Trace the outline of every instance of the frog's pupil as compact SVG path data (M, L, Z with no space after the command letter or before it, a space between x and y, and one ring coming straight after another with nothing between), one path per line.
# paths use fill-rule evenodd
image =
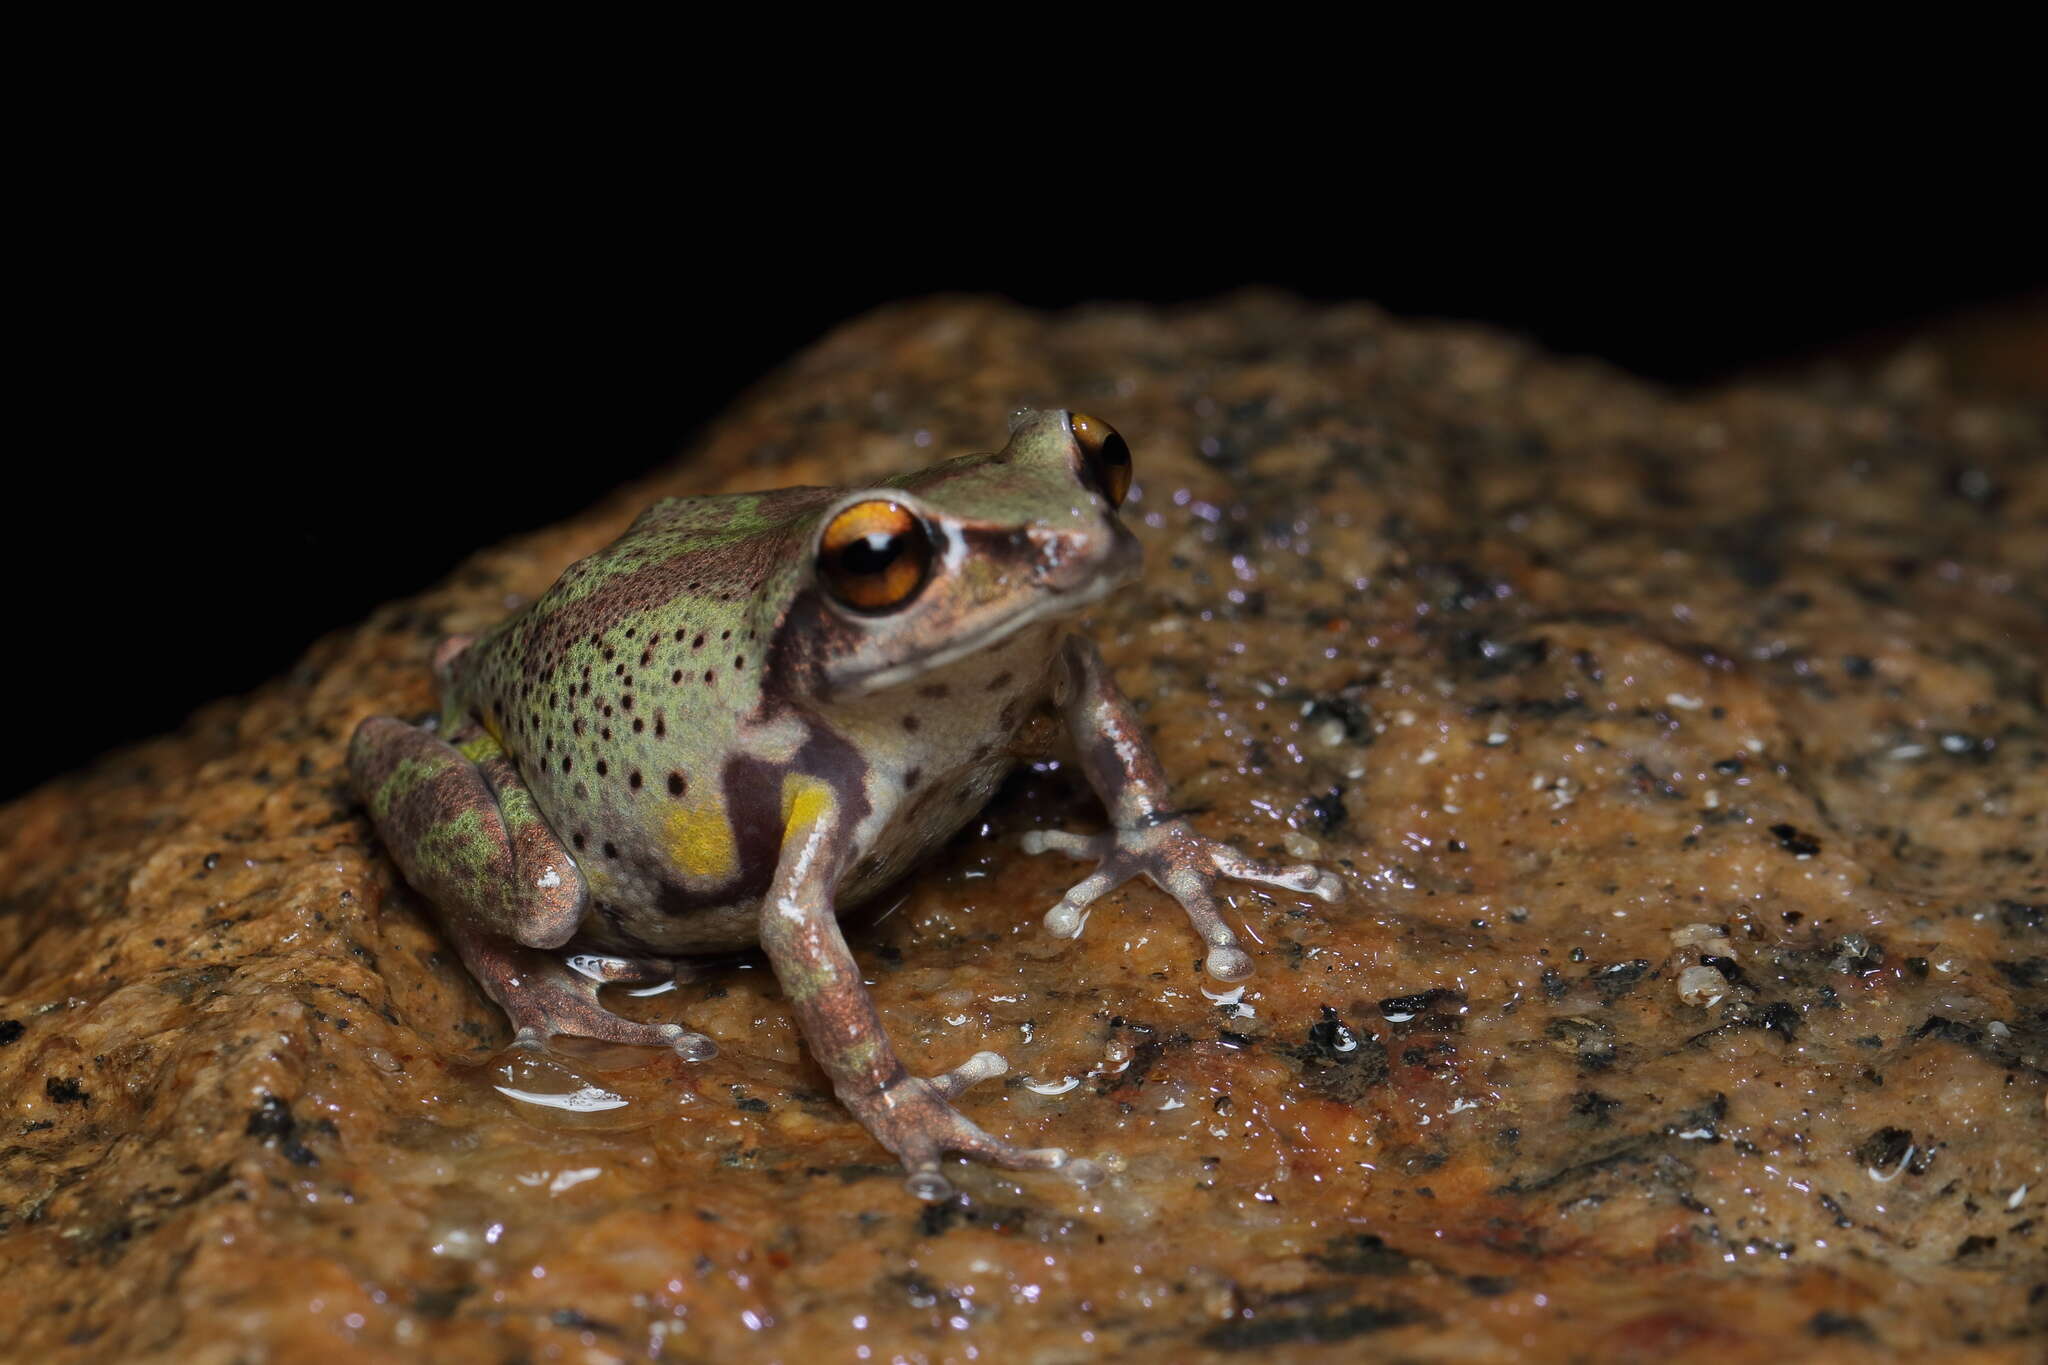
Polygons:
M886 570L903 551L902 536L883 533L870 533L848 544L843 551L842 563L849 573L860 575L878 574Z
M1120 435L1112 431L1104 441L1101 453L1101 462L1107 470L1116 470L1128 467L1131 461L1128 445Z

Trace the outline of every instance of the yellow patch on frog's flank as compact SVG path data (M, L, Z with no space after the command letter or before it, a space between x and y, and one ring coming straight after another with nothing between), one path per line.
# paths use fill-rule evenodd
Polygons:
M676 864L690 877L715 881L730 878L737 870L737 848L734 836L724 811L715 804L676 808L666 817L669 851Z
M830 786L817 778L792 772L785 777L782 803L785 831L812 824L832 805L833 795Z

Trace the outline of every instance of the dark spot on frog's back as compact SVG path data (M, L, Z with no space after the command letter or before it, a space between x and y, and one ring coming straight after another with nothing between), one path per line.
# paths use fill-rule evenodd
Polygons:
M1014 677L1013 673L1007 670L998 674L990 680L987 690L991 692L1001 691L1010 685Z
M920 727L920 720L916 715L906 714L901 717L901 725L906 733L916 733Z

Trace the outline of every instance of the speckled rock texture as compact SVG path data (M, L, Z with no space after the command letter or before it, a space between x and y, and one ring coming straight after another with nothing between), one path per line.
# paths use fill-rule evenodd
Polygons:
M877 1360L2040 1360L2048 1334L2048 413L1959 394L1923 356L1850 381L1677 397L1483 333L1252 296L1176 313L1111 308L1059 316L958 299L903 306L845 327L748 396L685 459L578 520L476 556L451 582L322 642L288 678L8 807L0 828L0 1336L8 1359L608 1361ZM380 850L344 786L343 743L363 715L428 711L431 644L530 599L656 495L856 479L996 443L1021 403L1085 407L1131 438L1149 572L1091 623L1203 831L1342 872L1341 905L1238 891L1258 970L1241 995L1214 990L1179 911L1144 885L1108 897L1078 943L1049 939L1038 923L1077 867L1017 850L1023 830L1101 819L1069 771L1027 772L853 938L905 1060L932 1071L994 1046L1017 1070L961 1102L995 1132L1088 1153L1111 1171L1099 1187L954 1165L962 1201L925 1207L827 1091L761 961L727 962L631 1013L689 1020L724 1049L712 1063L591 1052L524 1060ZM502 1092L615 1096L613 1107L572 1112Z

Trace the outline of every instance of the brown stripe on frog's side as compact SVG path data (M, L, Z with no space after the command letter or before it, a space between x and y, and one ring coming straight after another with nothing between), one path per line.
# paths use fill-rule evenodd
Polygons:
M830 699L826 668L828 661L849 655L864 635L866 629L828 606L818 588L811 586L797 592L773 633L762 682L761 718L771 718L793 709L798 698Z
M806 721L808 734L788 761L774 761L743 754L728 759L719 778L723 796L722 807L737 850L734 876L721 883L684 886L668 878L654 889L656 909L672 917L759 900L766 894L781 859L787 823L785 806L790 776L821 782L831 793L836 816L852 829L865 819L872 809L865 785L870 769L853 745L836 734Z

